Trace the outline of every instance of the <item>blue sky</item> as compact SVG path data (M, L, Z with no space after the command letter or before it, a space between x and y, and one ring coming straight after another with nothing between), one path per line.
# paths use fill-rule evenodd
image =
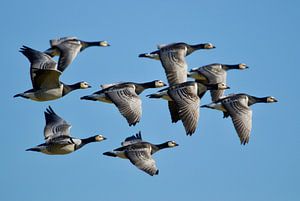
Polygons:
M137 200L204 200L208 201L299 200L300 194L300 162L299 109L298 105L299 47L299 1L240 1L236 0L222 1L157 1L51 1L45 2L4 0L0 8L1 36L1 61L2 73L1 128L2 134L1 147L0 200L41 200L45 201L86 200L126 201ZM155 50L157 45L180 41L192 44L207 42L213 43L217 48L209 51L198 51L186 58L190 68L217 62L227 64L246 63L251 67L244 71L230 71L228 77L229 93L245 92L257 96L273 95L280 101L275 104L258 104L253 106L253 128L249 145L241 146L230 119L222 119L222 114L211 110L202 110L197 131L192 137L186 137L181 123L171 124L166 102L148 99L144 96L157 90L147 90L141 95L143 102L143 116L141 122L134 127L129 127L124 119L113 105L98 102L82 101L80 97L98 90L100 84L122 81L133 81L140 82L158 79L166 80L160 62L138 58L138 54ZM59 100L39 103L19 98L13 99L13 95L31 88L28 60L18 51L23 44L39 50L46 50L49 46L49 39L73 35L85 41L106 40L112 45L107 48L90 48L81 53L61 77L64 82L71 83L84 80L89 82L94 88L74 92ZM43 130L45 122L43 112L49 104L55 111L72 125L72 135L81 138L97 134L104 134L109 139L103 142L90 144L77 152L63 156L50 156L32 152L25 152L25 149L43 142ZM141 130L144 139L154 143L159 143L169 140L175 140L180 146L173 149L163 150L154 156L160 171L158 176L152 177L132 166L129 161L101 156L103 152L117 148L123 139L139 131ZM202 104L210 102L207 94L202 100Z

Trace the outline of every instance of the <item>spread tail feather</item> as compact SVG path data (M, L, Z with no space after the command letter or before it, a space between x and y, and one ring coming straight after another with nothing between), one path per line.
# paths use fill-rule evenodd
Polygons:
M28 100L28 97L27 97L22 93L18 94L17 94L13 96L14 98L19 97L27 98Z
M26 149L26 151L32 151L41 152L41 149L36 147L32 148Z
M109 152L104 152L103 155L114 157L118 157L117 156L114 152L107 151Z
M153 98L161 98L161 95L159 94L148 94L150 95L146 95L146 97Z
M96 99L94 97L90 96L84 96L79 99L84 100L89 100L96 101Z

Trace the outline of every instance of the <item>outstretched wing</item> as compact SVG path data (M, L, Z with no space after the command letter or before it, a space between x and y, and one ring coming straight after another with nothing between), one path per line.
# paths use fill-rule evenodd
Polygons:
M179 112L178 109L177 104L173 101L168 101L168 106L171 117L172 123L175 123L180 120Z
M223 69L221 64L212 64L205 66L201 67L197 70L198 72L206 77L208 81L208 84L226 83L226 79L227 75L226 71ZM210 90L212 101L216 101L221 97L223 96L224 92L224 90Z
M184 46L177 46L173 44L172 45L164 46L159 52L160 60L164 68L168 81L169 85L172 85L185 82L187 81L187 64L185 60L185 57L187 52L187 48Z
M200 100L197 94L197 89L195 89L195 85L188 85L184 84L179 87L174 87L169 90L168 91L169 96L174 100L178 108L178 112L181 119L185 128L187 136L188 135L192 135L195 131L197 127L199 116L199 110Z
M231 116L233 124L242 144L244 145L249 142L250 134L252 126L252 111L248 105L248 97L246 96L232 96L223 100L222 99L222 103L225 108L230 116Z
M135 86L132 84L124 84L119 86L113 87L106 91L105 93L117 107L122 115L125 117L129 125L134 125L139 122L142 114L141 100L135 91Z
M30 68L30 72L32 84L33 88L37 89L46 88L51 88L58 87L59 85L59 77L61 73L57 69L57 65L56 63L51 57L44 53L33 49L26 46L23 46L20 51L23 54L27 57L31 64Z
M44 129L44 134L45 140L50 140L54 138L56 138L60 136L70 136L70 131L71 125L69 124L63 119L56 114L50 106L47 108L44 114L45 114L46 125Z
M54 39L51 43L50 41L51 45L52 45L58 48L60 52L60 56L58 62L58 70L60 70L62 72L71 64L76 57L80 51L81 47L81 43L77 38L73 37L68 37L70 38L65 38L55 41Z
M142 142L142 140L141 131L140 131L135 135L131 135L133 136L128 137L124 140L125 141L120 144L123 146L125 146L140 142Z
M149 144L145 144L137 143L139 144L134 144L128 149L125 152L126 157L130 160L130 162L138 168L152 176L158 174L158 170L156 166L155 162L151 155L151 149Z

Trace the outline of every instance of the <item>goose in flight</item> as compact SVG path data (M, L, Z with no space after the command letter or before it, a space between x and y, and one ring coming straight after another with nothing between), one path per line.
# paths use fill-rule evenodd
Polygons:
M234 65L229 65L225 64L213 63L215 64L211 64L203 66L198 68L194 68L189 71L188 76L189 77L196 79L208 84L225 83L226 85L227 75L227 71L230 70L234 69L243 70L249 68L246 64L242 63ZM213 102L216 101L223 96L224 92L224 90L210 90L211 96Z
M237 94L232 94L220 99L216 102L202 106L200 107L204 107L219 110L224 113L224 118L231 117L233 124L242 144L244 145L249 142L250 134L252 127L252 111L250 106L257 103L270 103L279 102L274 97L270 96L266 97L261 97L263 98L253 96L243 93Z
M50 106L44 111L46 123L44 130L45 143L39 145L35 147L27 149L26 151L33 151L40 152L45 154L54 155L61 155L68 154L77 150L81 148L85 145L92 142L98 142L102 141L106 139L103 135L96 135L88 138L82 139L75 138L70 136L70 131L71 125L66 122L66 121L56 114Z
M150 58L158 60L160 60L163 67L168 80L168 82L170 86L176 84L182 83L187 81L187 65L185 57L189 55L195 51L201 49L211 49L216 47L210 43L199 44L195 45L191 45L181 42L179 43L174 43L166 45L162 45L158 46L158 50L155 51L150 53L151 54L146 53L140 54L139 57L143 57Z
M90 88L91 87L86 81L76 83L71 85L68 85L60 81L59 78L62 72L57 69L57 64L51 57L44 53L25 46L23 46L20 51L24 55L25 55L30 62L30 73L32 85L33 88L22 93L17 94L13 97L21 97L29 99L36 101L47 101L57 99L62 97L73 91L73 90Z
M145 89L152 88L159 88L167 85L163 81L159 80L155 80L151 82L140 83L128 82L114 84L110 84L102 85L102 90L96 92L90 95L81 97L82 100L87 100L98 101L115 104L120 112L126 119L130 127L136 125L140 121L142 113L142 102L139 96Z
M164 143L160 144L153 144L142 140L141 132L138 133L130 137L126 138L124 142L121 143L122 146L112 151L109 151L102 154L108 156L113 157L117 157L125 159L129 159L131 163L141 170L152 176L157 175L158 175L159 171L156 165L155 161L152 157L153 154L163 149L168 148L172 148L178 146L177 142L172 141L168 141Z
M199 113L200 100L208 89L226 89L230 88L223 83L213 84L202 84L198 82L194 81L188 81L183 83L177 84L163 89L158 92L153 94L147 95L150 98L160 98L164 99L168 101L169 110L171 115L172 123L176 123L179 120L181 120L184 126L187 135L192 135L195 131L198 125Z
M106 47L111 45L106 41L103 41L89 42L81 40L75 37L62 37L62 38L50 40L50 45L51 47L45 51L43 52L45 53L52 57L56 56L60 56L58 62L58 70L62 72L71 64L78 54L78 53L83 51L84 50L89 47L98 46Z

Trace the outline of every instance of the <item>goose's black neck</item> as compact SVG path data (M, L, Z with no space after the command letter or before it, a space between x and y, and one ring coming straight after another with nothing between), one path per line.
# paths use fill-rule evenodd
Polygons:
M239 65L238 64L236 65L232 65L222 64L222 68L225 70L238 69L239 69Z
M150 81L152 82L138 83L134 86L136 86L136 90L135 90L138 95L142 93L145 89L151 88L155 88L155 81Z
M149 88L155 88L155 81L151 81L151 82L140 83L141 86L146 89Z
M266 103L268 98L269 97L257 97L248 95L248 106L252 105L256 103Z
M201 49L205 49L205 44L197 44L195 45L187 45L187 54L185 55L189 55L195 51Z
M81 43L82 47L81 47L80 51L83 51L85 48L95 46L100 46L100 41L90 42L85 41L81 41Z
M94 142L95 142L95 137L93 136L94 137L90 137L82 139L81 138L81 143L79 144L75 144L75 148L76 150L79 149L89 143Z
M73 90L80 89L80 82L76 83L71 85L69 85L62 83L64 85L63 90L63 95L62 93L63 96L73 91Z
M168 143L169 142L167 142L163 143L154 145L157 147L157 151L162 149L169 148Z
M194 50L205 49L205 44L198 44L194 45L190 45L190 47Z
M82 144L84 145L89 143L94 142L96 141L95 136L91 136L93 137L89 137L87 138L81 139Z

